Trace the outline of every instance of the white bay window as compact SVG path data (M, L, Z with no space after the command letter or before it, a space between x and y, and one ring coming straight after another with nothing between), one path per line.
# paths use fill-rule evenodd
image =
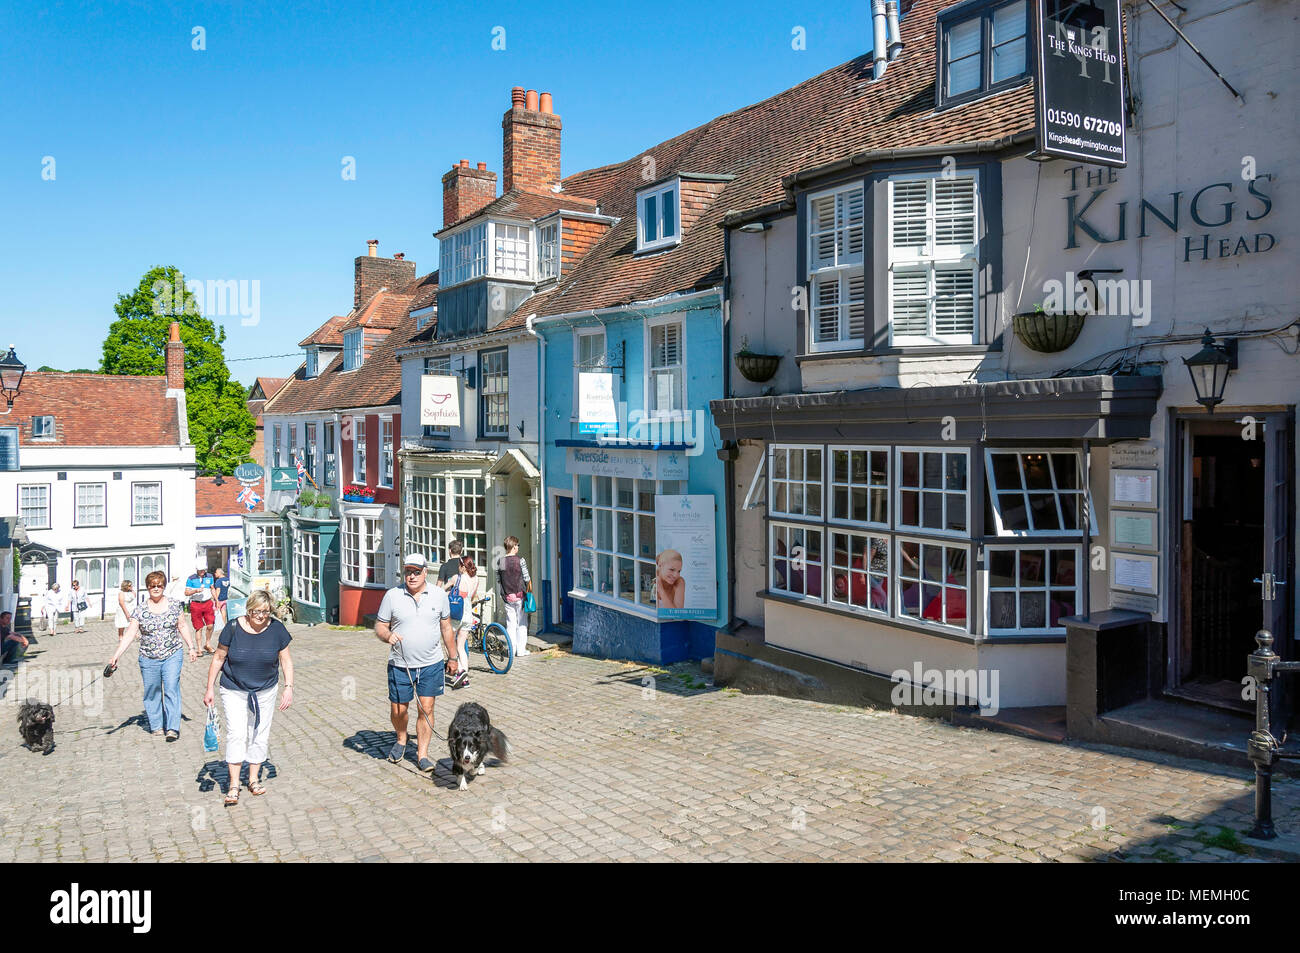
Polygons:
M773 594L850 613L956 633L1000 635L1063 635L1061 619L1080 610L1085 512L1088 507L1081 454L1071 449L1043 450L981 447L988 477L983 495L972 498L971 448L947 446L771 444L766 455L768 590ZM991 514L984 531L973 515L980 511ZM977 566L976 553L982 550L986 558Z

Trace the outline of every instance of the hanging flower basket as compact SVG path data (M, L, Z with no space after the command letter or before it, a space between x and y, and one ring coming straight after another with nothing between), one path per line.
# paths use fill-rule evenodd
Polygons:
M1060 352L1070 347L1078 337L1084 325L1085 314L1054 314L1042 311L1016 313L1013 317L1013 329L1019 340L1032 350L1044 353Z
M735 355L735 363L737 368L744 377L752 382L761 383L768 381L775 375L782 355L760 354L742 351Z

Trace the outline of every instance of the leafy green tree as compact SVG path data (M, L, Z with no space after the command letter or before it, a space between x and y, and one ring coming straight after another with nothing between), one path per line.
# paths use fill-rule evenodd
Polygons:
M165 351L172 321L179 322L181 340L185 347L184 367L189 437L195 448L198 468L213 473L230 473L235 466L250 459L248 454L255 437L255 420L247 410L245 390L239 382L232 379L224 357L225 329L202 315L196 298L185 286L184 275L174 266L151 267L131 294L120 294L114 308L117 316L104 343L100 372L131 375L165 375Z

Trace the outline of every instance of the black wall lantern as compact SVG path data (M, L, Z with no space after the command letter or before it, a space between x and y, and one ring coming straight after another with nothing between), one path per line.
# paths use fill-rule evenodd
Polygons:
M7 354L0 361L0 392L8 403L4 415L11 413L15 398L17 397L26 367L16 356L14 348L12 344Z
M1193 383L1197 401L1211 411L1222 401L1229 372L1238 368L1238 339L1229 339L1223 344L1217 344L1207 328L1202 339L1202 349L1192 357L1184 359Z

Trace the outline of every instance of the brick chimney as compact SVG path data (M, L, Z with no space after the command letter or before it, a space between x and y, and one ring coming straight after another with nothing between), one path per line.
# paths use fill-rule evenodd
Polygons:
M560 180L561 133L562 125L560 117L552 112L552 96L544 92L539 97L537 91L514 87L511 94L512 106L503 116L503 191L514 189L536 193L548 193Z
M487 170L486 163L480 161L475 169L470 168L469 160L463 159L442 177L443 191L443 226L447 226L483 208L496 197L497 174Z
M398 290L411 282L415 278L416 262L402 259L380 257L377 252L378 240L368 240L368 255L355 258L354 281L354 308L358 308L365 304L376 292L385 287L391 290Z
M184 347L180 335L180 324L174 320L170 325L168 341L165 348L165 370L168 390L184 390L185 379L184 370Z

